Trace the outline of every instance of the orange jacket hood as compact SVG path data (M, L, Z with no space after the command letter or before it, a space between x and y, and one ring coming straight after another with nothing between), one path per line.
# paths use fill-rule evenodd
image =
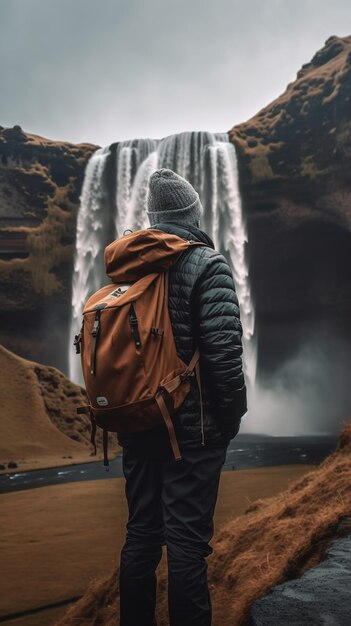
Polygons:
M105 263L107 276L115 283L124 282L133 282L150 273L165 271L174 265L181 253L187 249L192 243L176 235L171 234L152 228L148 228L131 233L120 238L114 241L105 248Z

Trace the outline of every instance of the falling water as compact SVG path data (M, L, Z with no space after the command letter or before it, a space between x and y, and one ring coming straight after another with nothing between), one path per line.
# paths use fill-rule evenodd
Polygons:
M108 156L110 152L107 147L96 151L89 160L86 170L80 200L80 207L77 220L76 249L72 285L72 313L70 339L79 331L83 307L88 294L92 293L98 289L106 278L103 260L103 248L102 243L108 216L108 209L106 205L106 193L103 181ZM80 361L72 349L72 341L69 345L69 366L71 379L82 385L82 378Z
M238 181L237 163L235 150L227 134L214 134L206 132L188 132L170 136L160 140L136 140L120 142L115 146L116 170L115 191L113 197L107 192L106 163L111 156L109 147L94 152L87 166L81 197L81 203L78 217L76 253L73 280L71 336L78 331L81 321L81 314L84 302L91 294L107 281L104 271L103 258L104 247L127 229L138 230L149 226L146 210L149 176L157 169L163 167L170 168L191 182L200 195L204 210L201 226L213 239L216 249L225 255L232 269L240 306L243 331L244 369L247 381L253 387L256 374L256 345L254 333L254 310L250 287L248 267L246 256L247 232L242 210ZM70 377L81 383L80 362L70 348Z

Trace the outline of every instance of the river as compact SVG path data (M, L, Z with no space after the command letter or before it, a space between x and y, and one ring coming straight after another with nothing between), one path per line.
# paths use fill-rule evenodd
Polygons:
M240 434L229 444L223 471L294 464L318 464L335 448L337 441L337 435L318 435L287 437L276 437L259 435ZM122 458L120 455L110 462L110 470L107 472L103 465L102 461L17 473L1 474L0 479L0 493L4 493L63 483L111 478L123 477Z

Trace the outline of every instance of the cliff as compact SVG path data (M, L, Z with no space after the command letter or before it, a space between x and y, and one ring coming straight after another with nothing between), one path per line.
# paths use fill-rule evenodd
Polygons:
M289 84L285 92L251 119L230 130L230 137L237 149L243 202L248 221L250 260L252 287L256 303L256 316L259 333L259 356L263 369L273 368L312 332L330 333L350 342L351 285L348 275L351 259L351 37L340 38L333 36L297 74L296 80Z
M53 365L64 369L66 364L66 339L70 312L72 268L76 229L76 217L86 161L97 147L89 144L75 145L63 142L50 141L41 137L23 132L19 126L6 129L0 127L0 286L2 296L0 315L0 342L20 355Z

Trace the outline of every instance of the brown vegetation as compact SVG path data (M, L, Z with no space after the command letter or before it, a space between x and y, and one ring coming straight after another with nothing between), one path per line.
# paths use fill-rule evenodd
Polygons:
M209 581L212 597L214 626L243 625L248 617L249 607L256 598L264 596L273 586L290 578L296 577L321 560L326 546L336 535L339 522L342 517L351 514L351 422L342 431L337 450L324 461L320 466L292 484L286 491L275 497L253 503L243 516L235 518L222 527L213 543L214 553L209 559ZM98 623L102 626L115 626L118 613L118 568L113 574L92 583L81 600L67 612L56 626L91 626ZM167 572L164 561L158 571L158 600L157 613L159 626L167 626Z
M67 379L59 370L23 359L0 346L0 367L1 371L0 388L1 395L0 448L0 463L3 467L3 471L22 471L82 462L87 462L101 458L101 452L96 456L92 456L92 448L90 442L90 420L86 415L76 415L76 408L87 403L86 394L84 390ZM111 455L120 450L115 436L110 435ZM97 443L101 451L101 432L98 428Z
M351 131L350 106L351 90L351 37L340 38L333 36L327 40L324 47L316 53L310 63L305 64L297 74L296 80L289 84L285 92L248 121L233 128L230 132L231 140L235 143L242 158L242 174L244 181L249 184L256 184L273 180L279 183L287 179L291 180L301 178L313 183L344 169L345 159L349 161L351 156L349 139Z

